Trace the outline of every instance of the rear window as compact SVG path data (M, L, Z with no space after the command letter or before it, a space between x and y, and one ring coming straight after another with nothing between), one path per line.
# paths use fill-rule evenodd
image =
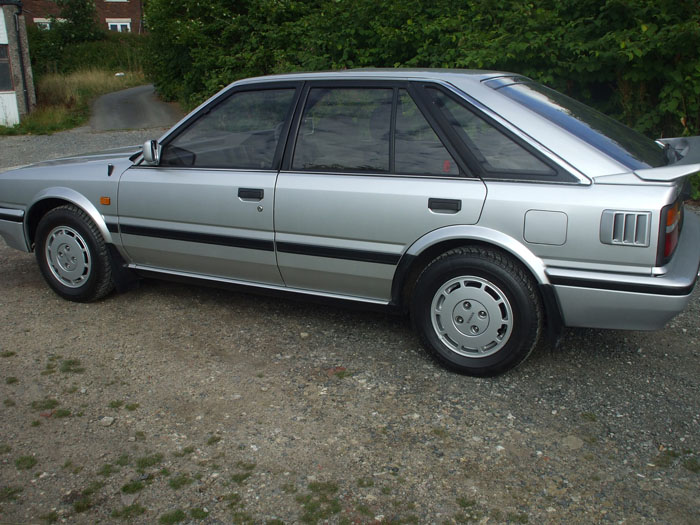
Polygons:
M493 79L497 82L488 82L489 85L503 94L537 113L588 143L625 166L630 170L663 166L668 163L665 151L654 141L596 110L569 97L535 82L529 81L503 82L504 79Z

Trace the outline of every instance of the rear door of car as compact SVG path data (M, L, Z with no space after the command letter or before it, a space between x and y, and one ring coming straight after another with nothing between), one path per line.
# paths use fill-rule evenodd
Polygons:
M473 175L439 128L419 95L407 82L363 81L312 81L306 83L292 127L276 189L275 202L275 239L280 272L287 286L302 289L386 302L390 299L392 280L400 257L414 241L432 230L453 224L473 224L478 221L486 194L484 183Z
M118 205L120 233L123 245L133 263L145 269L271 284L282 285L274 250L273 213L275 184L286 136L301 87L300 83L287 82L271 84L256 84L235 89L216 99L164 140L158 166L139 165L129 169L120 180Z

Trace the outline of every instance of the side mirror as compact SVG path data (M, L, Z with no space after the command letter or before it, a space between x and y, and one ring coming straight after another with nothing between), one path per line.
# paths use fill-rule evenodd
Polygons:
M152 165L156 165L159 163L159 159L160 147L157 140L147 140L143 146L143 157L146 164Z

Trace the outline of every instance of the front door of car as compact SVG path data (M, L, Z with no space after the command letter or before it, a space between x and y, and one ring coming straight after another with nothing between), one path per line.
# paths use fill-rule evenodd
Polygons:
M297 130L289 145L277 183L275 211L276 246L280 271L288 287L372 299L382 302L390 300L392 280L400 257L411 244L430 231L453 224L472 224L478 221L486 194L485 186L480 179L471 176L454 149L437 129L435 122L419 97L413 96L407 84L377 83L370 85L345 82L329 84L310 84L302 96L304 105L292 127Z
M273 215L275 184L282 152L280 137L285 135L291 118L297 91L297 85L279 85L236 91L221 97L202 110L163 141L159 164L155 166L140 165L127 170L120 180L118 202L119 225L122 244L133 264L141 268L175 273L271 284L282 284L276 261L274 248Z

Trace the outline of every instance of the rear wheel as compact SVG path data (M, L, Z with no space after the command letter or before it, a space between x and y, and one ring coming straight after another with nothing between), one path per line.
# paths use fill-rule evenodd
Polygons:
M40 220L36 234L35 256L44 278L54 291L66 299L79 302L87 302L99 299L107 295L113 288L110 261L105 243L98 229L90 218L80 209L71 205L66 205L51 210Z
M411 314L413 324L424 346L445 366L465 374L481 376L498 374L516 366L526 358L537 344L543 320L542 305L531 276L510 257L496 250L480 247L464 247L451 250L432 261L419 276L412 299Z

